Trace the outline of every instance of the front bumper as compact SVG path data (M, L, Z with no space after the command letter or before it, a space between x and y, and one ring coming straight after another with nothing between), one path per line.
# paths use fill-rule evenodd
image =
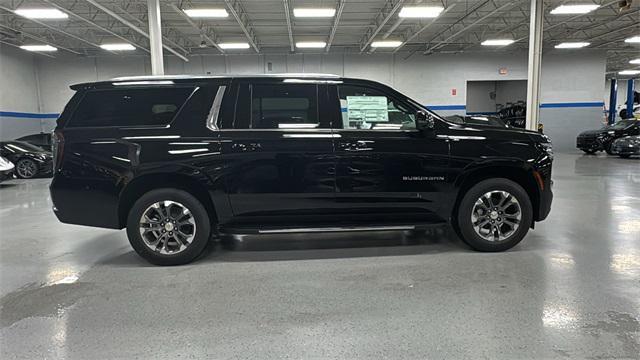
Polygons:
M578 149L591 151L602 150L602 145L598 140L596 137L581 137L579 136L576 141L576 146Z
M622 155L640 155L640 146L635 145L621 144L615 144L612 146L612 150L615 154Z

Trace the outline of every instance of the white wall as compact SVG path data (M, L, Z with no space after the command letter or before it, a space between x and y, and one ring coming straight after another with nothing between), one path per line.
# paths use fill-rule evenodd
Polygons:
M37 76L34 55L0 43L0 111L5 114L0 116L0 140L8 140L32 133L41 132L43 119L23 117L28 115L40 113L38 95ZM15 114L10 116L6 113L28 113L23 115Z
M469 81L466 85L466 113L492 113L496 112L496 98L491 96L492 92L495 96L496 90L496 81Z
M465 112L467 80L497 81L502 80L526 80L527 57L525 52L504 53L415 55L407 58L405 53L395 55L380 53L365 55L348 54L240 55L191 57L189 62L184 62L174 57L166 57L166 74L185 74L266 73L271 62L272 73L289 72L317 72L332 73L347 77L357 77L376 80L394 87L423 104L431 106L454 106L454 109L435 110L443 115ZM40 112L60 112L73 93L67 86L74 83L109 79L116 76L149 74L149 58L140 55L123 57L109 56L97 58L72 57L59 54L57 59L38 57L36 66L39 76L41 99ZM542 103L592 102L601 103L604 90L605 52L582 50L576 51L547 51L543 57L541 95ZM556 148L572 149L576 134L580 131L600 124L601 108L593 107L576 110L572 108L541 109L541 120L556 144L565 144ZM505 69L507 74L500 74L499 69ZM557 128L565 128L558 133Z

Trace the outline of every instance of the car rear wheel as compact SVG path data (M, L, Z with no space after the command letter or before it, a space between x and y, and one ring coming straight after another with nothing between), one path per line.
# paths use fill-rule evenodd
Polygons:
M19 178L28 179L35 177L38 171L38 167L36 163L32 159L24 158L26 159L21 159L17 162L16 167L16 173Z
M608 155L615 155L615 152L613 152L612 145L613 144L607 144L609 145L605 145L605 150Z
M193 196L187 192L178 189L166 188L151 191L145 194L136 201L129 213L127 220L127 235L132 246L137 253L151 263L159 265L177 265L189 263L202 253L206 246L210 237L211 227L209 216L204 206Z
M456 229L462 240L475 250L487 252L503 251L511 248L520 242L527 233L533 219L533 212L531 202L527 193L519 184L507 179L497 178L485 180L477 184L467 191L460 203L457 214Z

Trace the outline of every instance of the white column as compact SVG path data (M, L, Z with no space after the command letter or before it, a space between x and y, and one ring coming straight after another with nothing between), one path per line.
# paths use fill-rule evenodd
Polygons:
M161 23L161 16L159 0L148 0L148 11L149 33L150 49L152 73L154 75L164 75L163 54Z
M543 0L531 0L530 25L528 57L527 100L526 123L526 128L530 130L537 130L539 121L539 110L540 102L539 98L540 88L541 66L543 31Z

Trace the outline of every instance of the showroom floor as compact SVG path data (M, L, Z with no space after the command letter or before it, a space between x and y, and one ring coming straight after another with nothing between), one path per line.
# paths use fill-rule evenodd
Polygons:
M560 154L554 163L555 200L549 220L539 224L517 248L505 253L486 254L469 251L444 228L420 238L401 233L296 236L235 239L235 249L214 249L201 260L187 267L150 267L131 251L124 232L59 224L51 211L46 179L7 182L0 185L0 297L0 358L174 358L178 357L253 358L462 358L640 358L640 159Z

